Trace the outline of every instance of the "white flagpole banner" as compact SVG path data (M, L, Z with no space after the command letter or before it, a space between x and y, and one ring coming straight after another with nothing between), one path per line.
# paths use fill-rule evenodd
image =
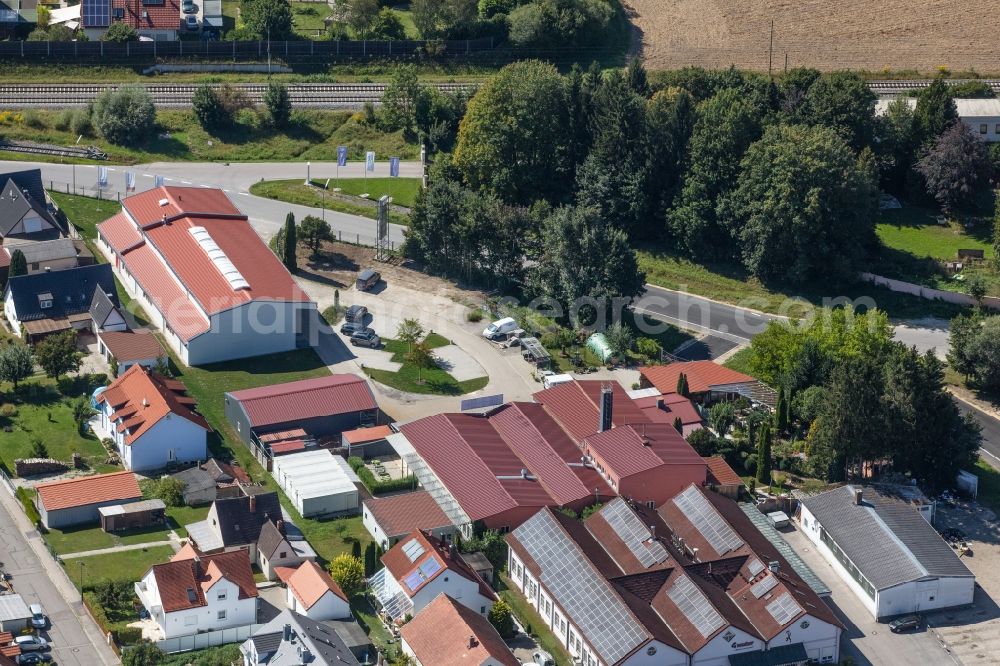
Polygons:
M400 157L390 157L390 177L398 177L400 168Z
M126 191L130 192L135 190L136 185L135 184L136 177L134 172L128 171L127 170L125 179L126 183Z
M375 151L368 151L366 154L366 171L370 172L374 172L375 168Z
M106 187L108 184L108 168L102 166L98 168L98 183L99 187Z
M164 184L165 180L163 176L157 175L155 176L154 177L154 187L162 187Z

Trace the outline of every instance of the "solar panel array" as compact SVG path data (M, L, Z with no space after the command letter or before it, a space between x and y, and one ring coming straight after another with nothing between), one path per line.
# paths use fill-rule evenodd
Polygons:
M515 537L541 569L541 582L562 608L566 609L573 623L577 625L598 653L602 662L615 664L648 639L648 634L632 615L603 578L598 575L587 561L576 544L568 537L548 511L541 511L514 531Z
M751 577L754 577L762 571L763 571L765 567L763 563L757 558L753 557L748 564L748 569Z
M774 576L769 575L751 587L751 591L756 598L759 599L775 587L777 586L778 582Z
M84 27L105 27L110 26L111 0L82 0L82 18Z
M675 582L668 592L668 596L703 637L707 638L726 623L723 618L691 580L685 575L681 575Z
M736 533L723 519L696 487L692 486L674 498L673 502L709 543L716 552L722 555L741 546L743 542Z
M404 544L402 549L405 555L409 558L410 562L414 562L426 551L420 541L414 539Z
M404 581L410 590L416 590L424 582L428 580L441 570L441 564L434 558L430 558L424 562L414 571L407 576Z
M797 616L803 610L787 591L765 607L779 625L785 625Z
M644 567L650 567L662 563L668 559L668 552L662 543L653 539L650 531L622 499L616 498L601 510L601 514Z

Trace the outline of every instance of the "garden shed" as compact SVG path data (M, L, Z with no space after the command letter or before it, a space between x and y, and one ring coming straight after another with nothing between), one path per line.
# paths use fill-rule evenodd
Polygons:
M357 513L360 505L357 485L360 481L345 459L324 449L319 449L275 457L273 463L272 474L303 517L349 513Z
M162 499L150 499L124 504L102 507L98 509L102 530L109 532L123 531L135 529L141 529L166 523L166 506Z

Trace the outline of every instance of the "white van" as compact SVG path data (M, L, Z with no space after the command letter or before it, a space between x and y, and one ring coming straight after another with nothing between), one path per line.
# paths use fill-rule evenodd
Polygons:
M491 339L500 335L506 335L513 332L518 328L517 323L512 317L506 317L493 322L485 328L482 334L485 337Z
M545 389L551 388L560 384L572 382L574 378L569 374L554 374L550 373L542 377L542 382Z

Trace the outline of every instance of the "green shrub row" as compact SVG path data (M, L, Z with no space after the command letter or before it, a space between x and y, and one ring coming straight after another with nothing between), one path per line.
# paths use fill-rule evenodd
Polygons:
M377 480L372 472L366 467L363 459L356 456L352 456L347 459L348 464L356 473L361 481L372 494L386 493L395 491L413 489L416 484L415 476L411 475L398 479L392 479L385 481Z
M26 514L33 524L38 525L41 521L40 515L32 499L30 491L26 488L22 486L17 489L16 494L22 505Z

